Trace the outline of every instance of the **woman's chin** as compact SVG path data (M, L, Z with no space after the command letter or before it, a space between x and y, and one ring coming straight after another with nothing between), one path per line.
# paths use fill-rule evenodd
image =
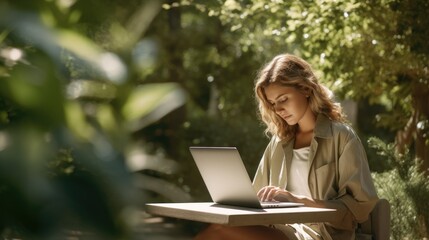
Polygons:
M296 122L293 118L287 118L283 120L287 123L287 124L293 126L291 125L296 125L297 124L297 120Z

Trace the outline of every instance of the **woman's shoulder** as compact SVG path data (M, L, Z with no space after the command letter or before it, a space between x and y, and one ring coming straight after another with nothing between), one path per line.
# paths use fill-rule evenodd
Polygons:
M354 131L350 124L346 122L335 121L331 121L332 129L341 132L354 132Z
M325 137L325 138L341 136L344 137L344 136L355 135L355 133L352 127L347 123L343 121L339 121L333 120L326 116L326 115L320 114L322 115L319 115L316 121L316 127L315 131L316 136Z
M348 123L344 122L332 121L331 123L333 135L338 137L345 138L357 138L357 135L355 131L352 126Z

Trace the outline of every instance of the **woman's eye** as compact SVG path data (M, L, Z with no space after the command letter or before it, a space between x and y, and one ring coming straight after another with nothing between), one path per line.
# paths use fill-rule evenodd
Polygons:
M284 99L281 99L280 98L279 103L283 103L287 101L289 99L287 98L282 98Z

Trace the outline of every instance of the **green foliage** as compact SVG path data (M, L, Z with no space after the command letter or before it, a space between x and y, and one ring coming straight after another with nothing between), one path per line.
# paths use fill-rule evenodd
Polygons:
M151 81L156 82L170 80L180 83L187 91L188 101L184 108L171 113L162 120L151 125L135 135L144 137L154 149L165 149L166 154L179 162L182 170L176 181L190 191L196 199L208 198L205 188L197 171L188 149L192 145L224 145L236 146L240 149L249 171L249 175L253 175L264 148L268 141L263 134L263 130L256 113L256 107L253 95L253 83L257 71L261 66L261 57L258 51L251 49L243 51L239 44L243 36L238 32L232 32L216 17L201 13L201 11L208 13L213 9L220 6L218 1L204 1L204 5L183 2L178 3L164 4L163 9L148 30L148 36L158 40L160 48L160 61L155 64L154 71L147 77ZM173 17L173 11L180 11L180 21Z
M394 143L387 144L377 138L370 138L369 143L370 147L375 148L380 157L394 166L393 170L373 175L379 196L388 199L391 205L391 226L393 239L421 239L426 236L429 229L426 224L429 222L429 203L423 199L429 199L429 177L423 173L418 171L419 167L420 161L414 161L410 153L400 154L396 153Z
M284 52L295 53L310 61L315 69L320 73L322 81L328 84L341 98L368 99L370 103L377 103L385 106L389 113L379 115L375 122L386 127L400 128L411 114L413 97L410 93L413 85L423 82L418 88L429 89L427 73L428 46L420 43L428 41L427 30L418 31L424 23L429 8L419 7L427 5L427 2L419 0L395 1L388 0L375 2L350 0L344 1L270 1L266 0L248 1L240 1L230 0L221 5L202 8L209 16L216 16L229 31L241 35L237 42L238 48L245 52L254 50L263 59ZM413 102L426 101L415 96Z
M104 238L127 237L136 206L151 199L174 201L188 199L190 192L195 199L208 199L207 195L188 151L189 145L206 145L237 146L246 162L249 175L253 174L267 141L256 114L253 93L253 81L260 66L278 53L289 52L297 54L309 60L324 82L342 98L364 99L381 107L380 114L371 113L378 125L393 132L402 128L414 109L412 104L425 99L411 96L412 89L428 89L427 70L428 49L427 40L427 4L424 0L342 1L282 1L260 0L249 1L187 0L170 2L129 0L59 1L6 0L0 7L0 166L0 208L9 210L0 216L0 228L5 234L12 230L45 238L61 235L55 231L64 226L101 232ZM423 218L426 205L419 205L427 196L427 188L409 155L391 155L393 146L376 142L377 152L387 154L374 164L387 163L377 168L376 182L381 194L407 214L396 211L394 236L411 238L422 236L411 222L416 213ZM129 168L129 159L135 159L132 170L141 173L135 186ZM380 135L372 129L363 129L366 135ZM135 187L143 188L145 194L143 201ZM364 107L360 112L368 113Z
M382 173L378 173L372 174L379 197L388 199L391 207L391 216L390 220L391 232L391 239L421 239L418 233L418 229L415 224L416 222L417 210L414 205L412 200L406 190L406 182L403 181L396 170L393 170Z
M134 51L150 22L159 10L160 2L154 1L138 5L137 9L128 9L132 14L132 20L124 24L115 12L112 4L94 13L86 14L86 4L93 6L106 6L99 1L80 2L42 1L8 1L8 4L0 4L0 68L2 73L0 80L0 198L0 232L4 237L38 239L63 239L73 232L90 232L92 239L133 239L133 227L140 222L138 218L142 202L141 191L128 166L127 147L133 144L132 134L158 120L185 102L185 94L177 84L171 83L144 85L135 80L145 76L134 67L149 67L155 56L145 55L149 50ZM109 32L104 34L107 40L97 42L89 38L86 31L95 31L94 22L104 21L107 17L111 17L108 23ZM127 44L118 44L120 34L128 33ZM141 20L145 23L136 25ZM122 4L114 1L110 3Z

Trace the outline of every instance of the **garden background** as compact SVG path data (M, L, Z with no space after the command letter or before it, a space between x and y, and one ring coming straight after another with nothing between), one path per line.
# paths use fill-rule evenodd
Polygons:
M2 0L0 4L0 234L5 239L152 239L170 235L168 227L154 232L142 232L151 217L144 213L144 204L148 202L170 202L205 201L210 199L188 151L190 145L236 146L241 152L250 176L254 174L256 166L269 139L263 134L264 128L258 117L253 92L253 82L260 67L274 56L286 52L297 54L310 62L323 83L333 90L365 146L379 196L389 200L392 208L392 239L427 239L429 235L429 56L429 3L425 0L326 0L306 1L258 0L181 0L121 0ZM203 226L196 223L172 221L184 235L191 236Z

